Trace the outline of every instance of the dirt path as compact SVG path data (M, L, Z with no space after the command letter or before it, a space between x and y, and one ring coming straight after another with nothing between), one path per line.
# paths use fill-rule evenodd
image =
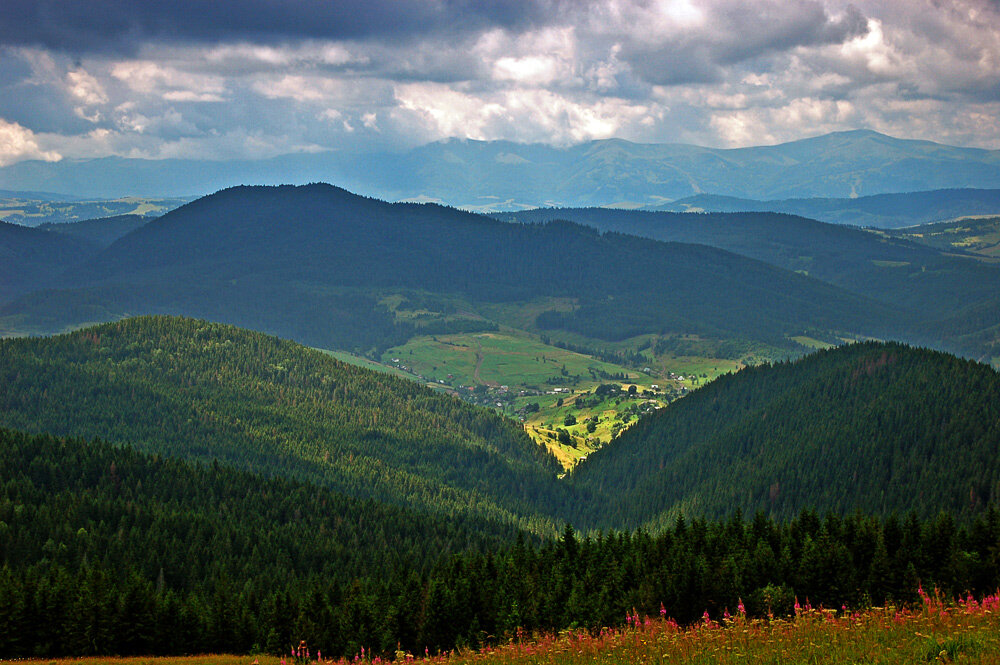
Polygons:
M496 387L500 385L497 382L485 381L480 377L480 370L484 360L484 356L482 350L482 346L480 341L476 338L476 363L473 376L475 382L490 387Z

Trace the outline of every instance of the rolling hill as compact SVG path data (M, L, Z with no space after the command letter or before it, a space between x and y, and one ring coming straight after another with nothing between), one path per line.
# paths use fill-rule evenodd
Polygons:
M184 314L258 329L317 346L368 351L401 343L417 332L411 323L399 321L385 305L387 296L407 293L444 294L475 310L477 303L535 303L537 330L562 330L612 342L645 333L676 333L760 341L793 349L786 337L808 329L883 336L903 329L907 317L895 308L763 263L705 246L659 242L615 233L601 234L576 224L513 225L437 205L388 203L360 197L326 184L299 187L240 187L223 191L174 210L127 235L90 260L67 271L56 289L33 294L3 308L0 314L28 331L55 331L71 325L142 313ZM544 305L551 299L570 299L571 307Z
M595 452L572 473L572 485L604 499L602 520L605 525L658 527L673 521L677 514L723 516L737 509L788 518L806 506L843 513L859 510L880 514L914 510L928 516L943 510L958 514L971 513L1000 497L1000 376L991 367L945 354L891 343L870 342L821 351L794 362L748 368L717 380L629 428L613 445Z
M38 225L38 229L70 236L95 244L101 248L106 248L116 240L151 221L154 217L143 215L127 214L114 216L59 223L48 222Z
M910 229L911 233L900 231L875 232L779 213L678 213L588 208L580 209L542 209L494 215L501 220L532 223L567 220L591 226L602 231L628 233L666 241L701 243L764 261L776 266L804 273L844 289L910 312L912 324L899 338L990 361L998 355L997 321L981 316L969 316L968 312L995 308L1000 290L1000 267L980 260L962 247L949 246L943 241L981 238L985 246L989 246L990 222L971 220L960 226L967 231L959 234L954 225L935 225ZM974 229L983 227L978 236Z
M307 480L349 495L443 514L488 519L498 523L519 523L541 532L557 528L537 507L555 508L566 502L565 488L553 482L559 465L510 421L403 379L348 366L322 353L258 333L190 319L146 317L96 327L53 338L0 340L0 426L26 431L128 443L145 452L203 462L217 461L258 474Z
M99 247L90 241L35 229L0 221L0 304L9 301L20 295L48 286L56 281L56 277L67 267L85 259L98 251Z

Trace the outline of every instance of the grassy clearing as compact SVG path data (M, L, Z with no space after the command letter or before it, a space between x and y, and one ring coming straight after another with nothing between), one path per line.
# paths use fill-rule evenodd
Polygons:
M496 409L521 421L532 438L548 447L567 469L601 445L605 444L641 415L662 406L703 380L694 375L673 379L597 359L591 356L545 344L533 335L519 331L506 330L502 332L470 333L417 337L400 346L388 350L382 357L382 363L395 368L413 378L456 391L465 398ZM603 384L621 386L621 390L598 399L593 394ZM570 414L576 420L576 424L565 424ZM629 386L635 386L634 396L628 394ZM566 432L560 440L560 429Z
M418 336L385 352L380 363L397 369L409 377L454 392L468 400L494 409L523 423L529 436L547 447L567 469L613 438L639 418L727 372L738 371L744 364L740 361L697 356L653 355L657 337L649 335L611 344L563 334L558 341L505 326L498 331ZM386 297L381 303L406 316L413 316L416 309L400 310L401 298ZM601 384L621 387L612 394L595 395ZM616 354L605 361L581 351L591 349L600 354ZM609 361L616 357L631 359L629 366ZM702 341L692 337L688 346L697 346ZM564 343L577 351L554 345Z
M1000 217L992 215L964 217L956 220L923 225L896 230L894 234L944 251L959 250L989 258L1000 258Z
M834 347L833 344L802 335L798 336L792 336L790 339L802 345L812 349L820 350Z

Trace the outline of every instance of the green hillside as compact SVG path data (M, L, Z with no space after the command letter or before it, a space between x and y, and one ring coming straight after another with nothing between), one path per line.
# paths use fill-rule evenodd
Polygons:
M794 598L832 608L912 601L919 583L952 597L989 592L998 583L1000 516L994 508L962 523L943 513L930 520L801 514L786 522L736 516L724 521L681 520L657 533L609 533L585 539L566 526L560 538L530 539L471 521L460 523L344 496L313 485L147 455L126 447L0 430L0 657L21 659L112 654L149 656L217 652L267 654L285 654L301 640L327 658L380 659L505 643L532 649L527 636L576 628L602 635L629 617L666 615L684 623L725 618L726 607L751 617L792 615Z
M482 517L550 532L556 526L536 508L557 509L567 502L565 487L552 482L559 466L514 423L403 379L348 366L322 353L258 333L189 319L150 317L122 321L48 339L20 339L0 341L0 427L129 443L143 451L201 461L215 460L260 474L309 480L348 494L440 513Z
M612 342L648 333L687 334L762 342L798 350L787 338L804 330L837 331L844 334L888 335L904 324L897 309L760 262L704 246L661 242L613 233L603 235L576 224L513 225L435 205L391 204L361 197L325 184L300 187L239 187L217 193L172 211L122 238L88 262L67 272L57 289L35 293L1 309L0 316L11 327L34 332L57 331L79 323L137 314L183 314L261 330L320 347L377 354L418 334L422 322L398 319L386 304L388 298L448 297L480 315L484 305L513 304L534 306L555 298L568 299L570 308L539 309L531 325L540 330L561 330Z
M900 232L874 232L780 213L759 212L695 214L586 208L582 209L542 209L496 215L508 221L537 223L565 219L606 231L628 233L666 241L706 244L808 275L854 293L905 311L904 324L887 337L935 347L987 361L1000 355L994 320L975 328L977 319L965 316L966 309L995 306L1000 287L1000 266L980 261L963 249L945 245L949 238L959 243L963 237L988 249L991 234L989 222L929 226L924 234L915 226L911 235Z
M944 354L895 344L863 343L818 352L795 362L749 368L721 378L634 425L612 445L595 453L573 473L573 486L605 497L600 522L621 526L660 525L682 512L694 515L725 515L737 509L788 518L806 506L843 513L858 510L874 513L915 510L928 516L942 510L969 513L1000 497L1000 377L993 368Z
M481 522L430 516L372 501L352 499L315 485L244 473L217 464L199 465L140 453L131 448L0 429L0 650L1 656L180 653L261 649L277 652L324 619L314 613L318 590L345 589L341 610L344 623L365 604L349 596L357 579L390 581L400 589L411 577L426 575L443 555L496 548L512 539L512 530ZM288 612L291 603L303 603L302 615ZM323 623L328 631L339 617Z

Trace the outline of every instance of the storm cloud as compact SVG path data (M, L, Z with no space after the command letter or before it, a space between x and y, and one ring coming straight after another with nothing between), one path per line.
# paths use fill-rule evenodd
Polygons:
M347 2L240 0L170 2L5 0L0 27L0 162L112 155L219 159L265 157L300 151L399 149L448 137L565 144L612 136L643 142L680 141L716 146L738 146L792 140L831 131L864 127L903 137L998 148L1000 139L1000 8L989 0L840 2L836 0L651 0L474 2L469 0Z

